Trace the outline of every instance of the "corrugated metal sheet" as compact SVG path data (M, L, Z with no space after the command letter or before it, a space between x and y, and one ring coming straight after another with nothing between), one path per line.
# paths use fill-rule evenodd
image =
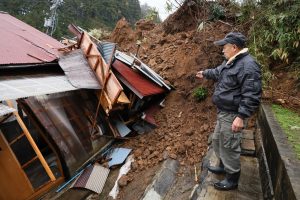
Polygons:
M17 64L31 64L38 63L51 62L55 60L59 57L59 53L58 48L64 47L64 45L42 32L23 22L8 14L0 12L0 56L0 65Z
M17 99L32 96L36 96L46 94L62 92L67 91L76 90L76 88L71 85L67 79L66 75L48 74L39 74L35 75L22 75L10 76L0 77L0 101L12 99Z
M64 71L68 79L74 87L78 88L95 89L101 89L101 87L95 75L93 70L90 67L81 49L77 49L79 50L72 51L67 54L63 56L59 59L59 64Z
M0 103L0 117L5 115L8 114L13 113L11 112L17 111L13 108L12 108Z
M105 168L100 165L96 163L94 165L90 166L87 168L85 170L77 179L71 186L71 188L85 188L95 192L99 194L101 193L105 184L107 178L110 171L109 169Z
M118 72L120 76L117 75L120 81L121 81L138 96L141 98L152 95L160 94L165 92L165 90L157 85L151 81L147 79L137 72L133 70L120 61L116 59L112 65L114 69Z
M110 67L112 60L112 59L114 55L116 47L116 44L115 43L107 42L102 42L97 45L97 46L100 53L104 59L107 65L108 64Z
M138 61L139 65L134 65L134 67L153 80L158 84L161 86L163 86L169 90L171 90L171 87L169 86L165 83L163 78L149 67L140 60L135 56L132 53L131 55L134 59Z
M133 64L134 60L134 58L130 56L129 56L126 54L117 50L115 54L115 58L116 58L121 61L125 63L130 66Z

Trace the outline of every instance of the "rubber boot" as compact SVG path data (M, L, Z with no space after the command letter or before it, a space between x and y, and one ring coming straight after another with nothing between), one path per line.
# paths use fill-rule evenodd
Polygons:
M221 159L220 158L219 166L209 166L207 167L208 171L209 171L215 174L226 174L224 167L224 165Z
M240 175L240 170L239 172L232 174L226 173L226 178L223 180L214 184L215 189L220 190L232 190L237 188L238 187L238 183Z

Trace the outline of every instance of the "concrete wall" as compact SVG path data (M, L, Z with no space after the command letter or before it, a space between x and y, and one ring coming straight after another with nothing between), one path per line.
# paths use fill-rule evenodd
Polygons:
M297 158L290 144L288 143L286 134L283 131L276 120L270 106L265 104L263 104L260 108L258 119L258 121L261 131L261 135L262 143L271 178L274 194L275 199L289 200L300 199L300 162Z

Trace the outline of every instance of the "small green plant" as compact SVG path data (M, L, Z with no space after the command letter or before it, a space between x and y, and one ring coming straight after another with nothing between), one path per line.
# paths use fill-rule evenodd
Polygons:
M213 3L212 5L211 3L210 10L210 16L211 14L210 18L213 19L221 19L225 17L225 11L224 7L217 3Z
M205 98L206 100L206 98L208 94L208 90L206 88L202 87L199 87L195 89L193 93L193 95L196 99L198 101L203 101Z

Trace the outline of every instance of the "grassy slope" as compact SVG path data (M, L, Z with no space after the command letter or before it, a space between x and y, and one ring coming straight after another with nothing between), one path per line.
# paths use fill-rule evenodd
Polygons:
M273 110L276 118L286 134L287 134L289 142L291 143L297 155L298 159L300 159L300 115L296 113L282 107L278 105L274 105L273 103L272 108Z

